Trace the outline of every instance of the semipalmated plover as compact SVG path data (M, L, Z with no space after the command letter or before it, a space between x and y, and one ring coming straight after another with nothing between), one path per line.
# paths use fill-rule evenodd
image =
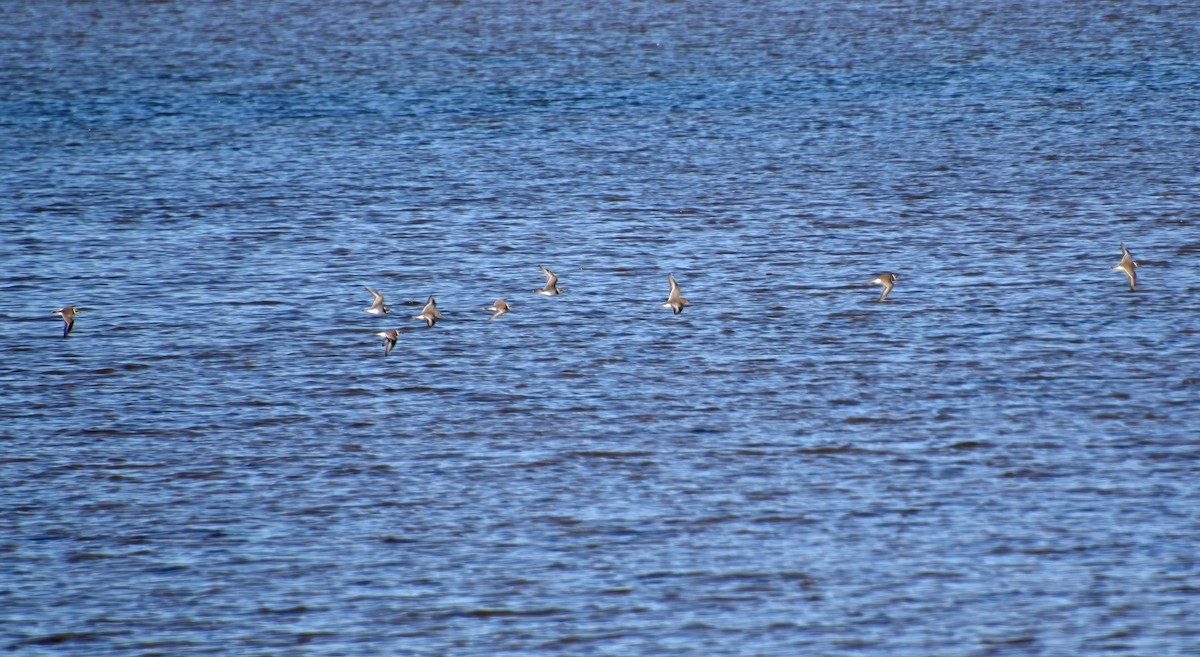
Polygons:
M883 286L883 290L881 296L878 301L883 302L886 298L888 294L892 289L895 281L899 278L898 274L884 272L880 274L870 281L869 284L879 284Z
M1119 263L1111 267L1112 270L1120 270L1125 273L1129 281L1130 291L1136 291L1136 277L1135 268L1140 267L1139 263L1134 261L1131 254L1124 244L1120 244L1123 255Z
M390 354L397 342L399 335L399 331L396 329L390 329L373 334L375 335L384 338L385 352L385 356L390 355Z
M441 318L441 313L437 310L435 298L431 294L420 314L413 316L413 319L422 319L426 322L428 327L433 327L437 320Z
M73 328L75 315L83 310L73 306L66 306L51 313L60 316L64 322L63 336L65 339Z
M535 293L548 296L551 296L563 294L563 290L557 287L558 276L542 265L538 265L540 269L546 277L547 281L545 286L541 289L534 291Z
M499 298L492 305L486 308L486 310L495 312L490 319L493 320L510 311L511 307L503 298Z
M665 303L661 304L661 307L672 307L674 314L680 314L685 306L689 303L689 300L681 297L681 291L680 287L674 278L672 274L668 274L668 280L670 287L668 299Z
M363 311L364 312L375 315L383 315L390 312L392 309L384 304L384 297L379 293L370 287L366 287L367 291L371 293L373 297L373 302L371 306Z

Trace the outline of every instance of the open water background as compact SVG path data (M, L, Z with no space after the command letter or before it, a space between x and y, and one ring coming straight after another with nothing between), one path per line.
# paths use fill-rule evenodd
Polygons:
M1200 655L1200 273L1200 4L1168 1L554 2L4 2L0 13L0 647L21 655ZM1142 264L1137 293L1113 270L1124 241ZM408 318L432 292L446 317L432 330ZM662 307L672 271L692 304L678 317ZM367 315L365 285L380 289L397 310L385 319ZM68 340L50 311L68 303L86 307ZM558 271L565 296L540 298L538 263ZM866 281L886 269L902 275L887 304ZM407 328L388 359L375 331ZM516 307L496 322L482 308L503 295Z

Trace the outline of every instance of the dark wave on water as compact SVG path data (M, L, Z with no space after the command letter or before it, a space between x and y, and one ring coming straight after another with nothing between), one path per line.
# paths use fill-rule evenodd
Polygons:
M1184 655L1196 650L1200 354L1197 106L1200 10L1187 3L947 2L690 3L294 2L273 3L10 3L0 24L0 350L0 647L19 655ZM1116 270L1123 242L1141 265L1136 293ZM671 272L691 302L680 316L663 307ZM411 317L431 293L444 316L434 329ZM901 275L885 304L868 280L887 270ZM565 295L543 298L540 264L557 271ZM384 318L367 315L369 285L395 309ZM54 308L85 307L67 340ZM403 329L390 358L375 332ZM493 321L485 307L502 296L514 309Z

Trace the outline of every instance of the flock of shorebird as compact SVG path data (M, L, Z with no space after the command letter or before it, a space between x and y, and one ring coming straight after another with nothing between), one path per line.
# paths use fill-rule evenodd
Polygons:
M1122 271L1128 278L1130 291L1136 291L1136 269L1139 265L1125 246L1121 243L1122 259L1109 269ZM670 307L675 314L680 314L690 301L682 296L681 288L672 274L668 274L669 292L667 300L659 307ZM538 266L546 278L546 285L533 291L539 295L554 296L563 294L564 290L558 287L558 276L543 265ZM441 317L434 296L430 295L419 314L412 317L425 321L428 327L433 327ZM878 302L884 302L900 276L896 273L886 272L879 274L867 283L881 285L883 289ZM393 310L385 304L384 296L372 288L366 287L373 298L372 304L362 312L383 317ZM63 337L67 337L74 326L75 318L84 308L66 306L52 312L64 320ZM399 338L400 329L390 329L374 334L384 339L385 355L390 355ZM494 320L509 312L512 307L504 298L500 298L485 309L494 313L489 319Z
M555 296L565 293L558 285L558 276L543 265L538 266L546 278L546 284L533 292L547 296ZM435 297L430 295L421 312L412 318L426 321L427 327L433 327L442 314L437 309ZM668 278L671 288L668 301L661 305L672 307L677 315L689 301L681 297L680 289L673 276L669 273ZM386 304L383 295L368 286L367 291L373 296L372 305L362 311L369 314L382 316L392 311ZM399 337L400 329L390 329L374 334L384 339L385 355L390 355ZM489 319L493 320L510 311L512 307L504 298L500 298L485 309L494 313Z

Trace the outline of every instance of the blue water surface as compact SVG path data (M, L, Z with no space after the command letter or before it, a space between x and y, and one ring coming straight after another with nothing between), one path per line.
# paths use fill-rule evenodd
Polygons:
M0 40L0 647L21 655L1199 655L1200 389L1200 216L1200 7L1174 2L635 2L90 2L3 3ZM1137 292L1114 270L1124 243L1139 261ZM691 302L681 315L661 307L671 272ZM431 293L444 316L433 329L411 318ZM565 295L544 298L539 264L558 272ZM885 303L868 280L887 270L901 275ZM84 307L69 338L51 310ZM375 318L365 286L381 290L394 311ZM493 321L485 307L503 296L514 310ZM390 357L375 332L403 329Z

